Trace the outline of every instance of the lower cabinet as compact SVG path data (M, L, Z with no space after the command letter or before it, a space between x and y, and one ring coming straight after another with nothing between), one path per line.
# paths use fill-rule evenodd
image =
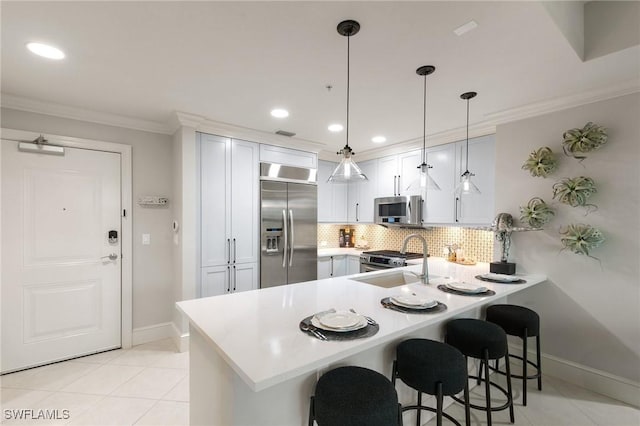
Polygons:
M347 275L351 275L360 273L360 257L358 256L347 256Z
M347 255L340 255L336 256L320 257L318 259L318 264L317 273L318 279L322 279L342 276L346 275L347 271Z
M258 263L243 263L245 264L226 265L202 268L200 297L206 297L213 296L256 289L258 288Z

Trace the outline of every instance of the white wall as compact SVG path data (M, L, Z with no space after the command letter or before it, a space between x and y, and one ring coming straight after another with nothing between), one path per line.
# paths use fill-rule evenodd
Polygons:
M30 131L127 144L132 146L133 212L133 329L170 322L174 308L173 287L172 238L171 226L172 216L171 209L176 205L173 198L172 175L172 146L170 136L109 126L2 108L1 111L2 127ZM157 195L170 197L170 204L168 208L143 208L137 205L136 200L143 195ZM151 244L142 246L140 237L143 233L151 234Z
M552 185L561 178L585 175L594 179L599 191L590 200L600 208L585 216L585 210L557 204L555 218L543 231L514 234L510 260L516 262L518 271L546 273L550 281L512 298L510 302L531 307L540 314L542 325L542 351L548 354L636 382L640 380L640 240L640 95L638 93L498 126L496 149L496 211L511 213L515 218L519 218L519 207L535 196L540 196L548 203L552 203ZM590 120L609 129L609 143L599 150L588 154L588 158L581 163L563 154L561 147L563 131L584 126ZM587 223L599 228L607 239L604 245L592 252L600 261L561 250L558 229L570 223ZM533 177L521 167L530 152L542 146L550 146L560 160L559 170L546 179Z

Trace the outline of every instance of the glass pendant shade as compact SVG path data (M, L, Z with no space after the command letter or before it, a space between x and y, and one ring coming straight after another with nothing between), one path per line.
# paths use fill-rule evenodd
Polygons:
M344 183L354 181L366 181L368 179L351 157L352 150L347 145L342 151L343 158L326 182Z
M457 186L455 190L456 195L460 195L479 194L481 193L477 186L473 182L471 177L476 176L467 170L461 175L460 182Z
M433 167L425 163L423 163L418 167L420 170L419 176L415 179L407 186L406 190L410 192L421 190L440 190L440 187L430 175L428 170Z

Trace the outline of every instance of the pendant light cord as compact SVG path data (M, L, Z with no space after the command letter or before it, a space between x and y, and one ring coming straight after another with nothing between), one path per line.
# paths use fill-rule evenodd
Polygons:
M350 39L351 35L348 35L347 38L347 97L346 120L346 147L349 147L349 116L350 94Z
M422 163L426 165L426 100L427 80L427 76L425 73L424 77L424 81L423 102L423 150L422 155L423 159Z
M468 168L469 148L469 99L467 99L467 109L466 130L466 172L468 172Z

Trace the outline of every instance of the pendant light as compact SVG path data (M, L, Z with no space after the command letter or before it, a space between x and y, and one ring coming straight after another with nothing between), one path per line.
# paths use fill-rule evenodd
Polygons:
M471 173L468 166L469 162L469 100L475 97L478 94L475 92L467 92L460 95L460 98L467 101L466 135L466 169L460 178L460 182L454 191L457 195L480 194L480 191L477 186L473 183L471 179L475 174Z
M368 180L356 163L353 161L352 156L355 155L349 145L349 107L350 85L350 37L358 33L361 24L353 20L346 20L338 23L337 30L340 35L347 37L347 94L346 117L346 146L336 153L343 156L339 164L328 179L327 182L335 183L357 181L364 181Z
M408 185L407 190L410 191L418 188L422 191L427 189L440 190L440 188L430 175L428 170L434 167L426 163L426 92L426 77L435 71L435 67L431 65L420 66L416 71L416 74L424 77L423 94L423 138L422 163L416 167L420 170L420 176Z

